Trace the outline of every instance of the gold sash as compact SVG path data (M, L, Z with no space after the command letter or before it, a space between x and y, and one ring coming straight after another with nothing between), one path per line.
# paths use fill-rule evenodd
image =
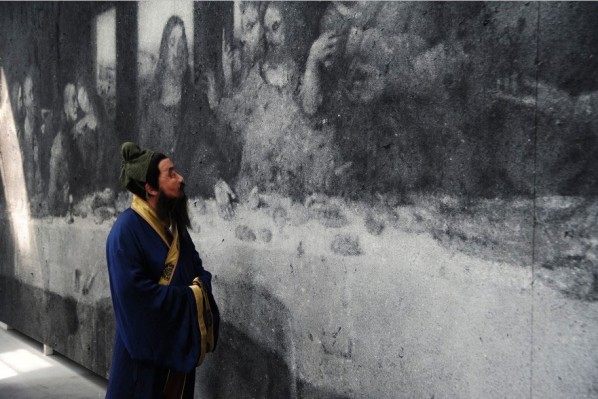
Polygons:
M178 226L175 225L172 240L170 240L169 234L156 213L147 202L133 194L131 209L141 216L154 230L162 239L169 248L164 267L159 283L161 285L169 285L176 269L180 253L180 244L179 239ZM201 336L201 340L200 357L197 366L201 365L204 360L206 353L214 350L213 318L210 304L208 298L208 292L204 284L199 278L195 278L191 286L196 302L199 329ZM181 397L186 380L185 374L169 371L168 377L164 390L165 397Z
M197 366L201 365L204 360L206 353L214 351L214 345L213 316L208 298L208 292L204 282L199 278L195 278L194 283L191 287L194 291L198 313L198 322L201 335L201 351L199 360Z

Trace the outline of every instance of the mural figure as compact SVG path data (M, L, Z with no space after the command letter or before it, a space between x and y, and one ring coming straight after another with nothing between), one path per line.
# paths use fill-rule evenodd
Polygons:
M222 45L222 64L224 80L224 96L230 96L233 90L245 81L250 72L263 57L264 50L262 20L267 2L258 2L244 1L240 3L240 22L241 28L238 46L232 49L230 44L223 38ZM217 88L214 72L209 70L206 74L208 81L208 97L211 109L216 110L222 94Z
M160 46L159 58L155 70L153 84L149 91L148 96L145 100L144 113L142 113L140 141L142 145L150 144L160 148L164 148L169 156L173 154L182 120L192 103L193 97L193 87L191 83L191 72L188 62L189 57L186 36L183 21L174 15L168 21L164 29Z
M230 201L235 195L226 182L234 165L234 158L226 157L221 150L221 143L226 133L212 113L205 95L196 90L192 82L187 39L183 21L177 16L171 16L164 28L160 46L159 56L154 75L153 85L149 91L149 96L145 99L140 127L140 145L165 149L166 155L173 157L182 165L186 165L188 178L188 191L190 195L215 196L225 213L229 214L232 210Z
M80 75L76 84L70 82L65 85L63 93L63 103L58 130L51 147L49 160L48 205L51 215L64 216L68 211L67 220L71 221L73 215L86 216L88 212L95 212L97 207L110 208L110 216L114 216L114 203L117 186L118 172L114 165L116 161L110 150L116 151L117 141L100 97L86 78ZM90 204L81 202L88 196L94 197Z
M109 120L113 121L115 120L116 104L116 95L115 91L116 83L116 73L114 66L100 65L97 66L99 67L97 90L99 95L103 100L107 115Z
M25 180L31 203L37 202L43 191L43 181L41 171L42 152L45 150L41 147L41 115L39 105L39 93L38 95L39 73L36 67L30 67L25 77L23 84L23 104L24 116L22 129L21 142L23 158L23 164L25 175Z
M332 128L353 184L348 186L349 191L358 195L379 192L393 192L399 194L407 190L417 189L430 184L434 175L433 137L441 136L438 131L423 128L420 119L434 119L421 111L423 104L427 113L439 108L445 109L447 94L445 87L448 73L454 73L462 57L458 50L451 51L437 38L442 35L439 29L440 7L430 3L418 4L367 2L334 2L328 6L320 21L320 36L311 47L301 94L302 107L306 113L313 116L322 129Z
M117 174L118 170L113 166L118 163L114 156L118 148L118 144L102 100L92 85L83 77L79 77L77 84L77 100L79 117L74 126L73 139L82 164L77 168L81 176L87 176L81 181L82 191L88 193L98 191L107 188L116 189Z
M74 182L75 176L72 175L73 169L82 165L81 162L76 162L75 158L76 154L73 137L74 127L77 120L77 113L78 107L76 86L72 83L67 83L64 88L63 93L63 108L61 114L60 126L51 148L51 153L49 167L50 172L48 192L48 204L51 214L57 216L65 216L69 212L68 220L72 222L72 209L73 199L72 192L76 185ZM84 184L82 181L77 183Z
M350 36L366 30L380 8L380 4L373 2L334 2L328 6L324 14L321 18L320 27L321 34L311 47L306 68L306 75L302 89L302 105L308 114L314 114L320 106L324 99L322 91L324 90L323 86L327 81L336 82L336 77L329 81L328 76L321 76L325 71L334 68L334 72L346 72L345 55L345 49Z
M241 17L240 60L239 69L243 68L244 72L241 77L244 78L248 72L261 58L264 52L263 33L263 29L261 21L267 4L266 2L251 2L245 1L240 4Z
M240 170L236 188L243 197L256 188L261 192L276 192L302 200L311 193L329 191L332 185L333 171L337 161L331 136L314 131L300 108L297 99L311 33L306 8L294 3L269 3L264 11L262 26L265 50L262 59L256 61L231 97L221 99L216 113L231 126L242 137L243 145ZM254 44L259 43L255 37L253 21L249 24L245 19L259 15L257 6L247 6L242 27L251 31L242 33L242 38L251 37ZM252 54L260 54L257 50Z
M588 195L595 195L597 191L596 181L592 173L598 163L598 138L595 133L598 128L598 119L595 114L598 104L598 90L577 95L572 95L555 85L548 82L534 80L528 77L507 77L497 81L497 97L504 101L497 103L504 108L506 104L517 109L537 112L538 122L542 127L542 133L537 136L536 143L539 149L535 162L536 174L536 192L542 194L556 192L565 195L581 192ZM522 145L518 146L508 143L498 142L504 146L500 150L508 151L524 162L515 164L503 161L500 165L506 172L507 176L515 187L524 192L531 192L535 188L530 184L533 180L524 178L531 175L534 166L533 153ZM521 174L522 164L526 165L528 174Z
M210 107L216 114L219 119L225 121L236 132L241 132L248 121L254 107L254 95L261 81L259 77L259 70L264 54L263 27L262 21L266 3L262 2L251 2L243 1L241 5L241 28L239 48L232 50L229 44L223 39L222 46L222 61L224 76L224 97L220 91L216 83L214 71L207 71L206 75L207 81L207 94ZM242 136L237 144L242 146L243 140Z
M11 96L10 96L12 107L13 117L15 122L15 126L17 130L17 134L20 138L23 122L24 117L23 94L22 85L18 80L12 85L11 92Z

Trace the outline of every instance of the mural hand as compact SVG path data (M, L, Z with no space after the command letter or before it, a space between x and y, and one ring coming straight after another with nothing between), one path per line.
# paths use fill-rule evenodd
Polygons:
M236 196L233 191L230 187L224 180L220 179L214 186L214 190L216 202L218 206L218 212L220 216L224 219L229 220L234 216L234 212L232 204L232 201L236 199Z
M225 86L228 88L232 87L233 73L233 54L231 48L230 43L227 42L223 30L222 49L222 64Z
M312 63L312 65L317 65L326 61L330 61L330 58L338 52L339 46L339 36L334 32L325 32L313 43L310 50L308 59L308 63Z
M496 82L496 97L503 100L513 103L525 106L535 106L535 82L527 78L521 78L515 74L509 75L511 76L498 78Z
M218 90L215 76L214 71L208 70L204 75L205 84L206 88L206 92L210 108L213 110L218 106L220 99L220 94Z

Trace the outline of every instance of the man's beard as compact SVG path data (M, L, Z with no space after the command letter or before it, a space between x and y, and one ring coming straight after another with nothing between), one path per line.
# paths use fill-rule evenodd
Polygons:
M185 193L179 198L168 197L161 189L160 192L156 209L158 216L161 220L170 220L178 226L184 226L191 230L191 224L188 211L188 198Z

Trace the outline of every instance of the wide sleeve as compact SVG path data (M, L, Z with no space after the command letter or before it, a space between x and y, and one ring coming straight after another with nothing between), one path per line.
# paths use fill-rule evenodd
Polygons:
M214 349L216 346L218 341L219 333L220 313L212 292L212 274L203 268L202 261L190 237L188 232L185 232L186 238L190 243L192 251L192 262L197 275L207 287L209 304L212 312L214 339Z
M196 368L200 353L200 334L198 330L195 298L190 286L168 286L160 285L149 275L149 271L143 266L142 244L130 226L119 224L110 234L107 243L107 260L110 278L110 283L117 327L131 358L186 373Z

